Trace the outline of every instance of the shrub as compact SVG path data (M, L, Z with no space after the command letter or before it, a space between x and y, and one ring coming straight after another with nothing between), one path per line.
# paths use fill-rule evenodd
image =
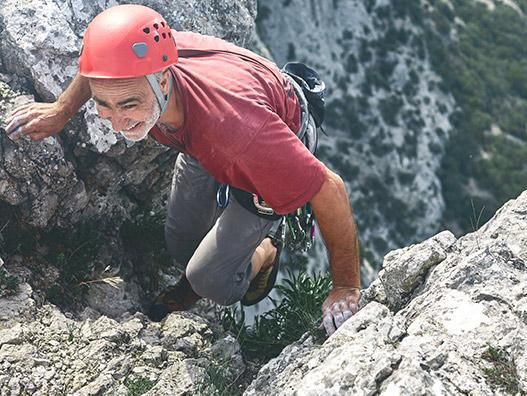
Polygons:
M485 360L490 363L490 367L483 367L483 372L485 376L487 383L491 386L494 391L500 390L508 394L514 395L519 394L524 395L525 393L521 391L516 366L508 352L500 348L498 348L488 345L488 347L482 355L481 357Z
M297 275L289 274L289 279L285 280L284 285L279 285L275 287L283 296L281 302L273 301L274 309L256 317L253 327L244 324L244 310L238 312L236 308L229 308L224 310L222 320L224 328L237 336L241 346L243 354L248 358L262 361L266 361L278 355L284 347L296 341L306 332L314 336L317 341L323 338L323 332L319 328L321 321L321 307L331 287L331 281L329 276L316 275L312 278L304 272Z
M154 382L146 378L137 378L133 379L127 378L123 382L128 390L128 396L138 396L142 395L150 390L155 384Z
M16 294L18 292L19 284L19 279L9 274L5 269L0 267L0 298L3 297Z

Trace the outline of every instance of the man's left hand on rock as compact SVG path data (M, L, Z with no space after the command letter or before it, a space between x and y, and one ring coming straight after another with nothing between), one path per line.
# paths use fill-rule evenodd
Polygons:
M323 327L328 335L332 335L344 322L357 313L359 309L360 291L358 288L352 287L334 287L326 299L322 307L323 319L321 327Z

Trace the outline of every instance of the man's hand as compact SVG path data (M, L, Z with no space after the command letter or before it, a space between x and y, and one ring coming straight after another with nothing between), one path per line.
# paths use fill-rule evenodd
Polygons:
M69 118L65 111L57 102L51 103L40 103L32 102L21 106L14 110L6 119L6 134L13 140L17 139L23 135L27 136L33 140L41 140L49 136L58 134L63 128Z
M328 296L322 306L323 318L322 326L324 327L328 335L333 334L345 321L358 312L359 308L360 292L359 288L337 287L333 287L333 288Z

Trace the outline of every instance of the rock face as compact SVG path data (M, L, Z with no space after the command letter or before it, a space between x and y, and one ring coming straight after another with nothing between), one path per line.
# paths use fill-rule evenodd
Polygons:
M23 221L37 228L43 228L50 223L61 224L73 222L79 218L79 214L88 204L89 198L84 183L77 175L73 163L65 159L64 149L59 140L54 138L47 138L38 144L33 144L27 141L12 142L2 131L0 135L0 200L12 207L17 207L22 215ZM22 104L28 100L26 96L12 97L7 99L15 104Z
M447 230L419 244L391 252L386 257L378 278L363 294L362 309L321 346L313 345L310 340L287 347L281 355L267 364L245 394L315 395L432 394L524 394L527 390L527 247L527 190L517 199L508 203L482 228L457 240Z
M285 348L281 355L264 366L246 391L245 395L305 395L482 394L524 394L527 390L527 236L527 190L517 200L509 202L480 230L456 240L450 232L445 231L419 244L391 252L386 257L380 275L363 294L360 311L320 346L309 337ZM211 394L224 392L223 384L230 384L247 370L237 341L218 328L216 318L211 322L192 313L171 314L161 323L150 323L143 314L123 315L116 321L87 308L77 320L66 316L50 303L39 306L33 300L31 287L23 282L16 293L0 298L0 393L8 395L30 394L127 395L139 389L147 395Z
M19 313L10 317L0 316L0 394L5 395L40 394L45 395L69 394L73 395L127 395L131 394L160 395L211 394L215 391L212 373L220 373L226 381L232 381L245 369L238 344L233 337L213 332L206 321L194 315L186 313L170 315L162 324L149 322L141 313L118 321L103 316L76 320L66 317L54 306L46 305L38 309L26 310L26 320L21 320ZM12 301L0 299L0 312L5 313L6 307L17 305ZM24 299L29 307L31 301L26 294L20 292L19 299ZM89 310L84 314L89 317Z
M422 6L420 2L360 1L356 0L315 2L307 0L268 0L259 4L258 32L262 40L268 47L278 65L291 61L301 61L317 69L328 85L326 127L329 136L322 136L319 155L347 181L351 198L359 224L363 245L378 259L390 250L420 240L436 233L443 215L444 203L441 192L441 185L437 176L445 143L452 127L448 118L455 106L452 96L440 90L441 79L432 69L423 39L424 33L414 19L414 10Z

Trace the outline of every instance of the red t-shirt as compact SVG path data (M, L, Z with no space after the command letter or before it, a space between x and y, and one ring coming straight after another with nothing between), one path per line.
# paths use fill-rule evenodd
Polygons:
M294 90L273 63L247 50L213 37L186 32L173 32L181 54L178 63L172 67L176 88L181 96L184 108L184 125L171 134L154 126L149 135L163 144L188 154L195 158L218 182L257 194L279 214L287 214L309 201L321 188L325 175L325 166L312 155L295 134L300 125L300 109Z

